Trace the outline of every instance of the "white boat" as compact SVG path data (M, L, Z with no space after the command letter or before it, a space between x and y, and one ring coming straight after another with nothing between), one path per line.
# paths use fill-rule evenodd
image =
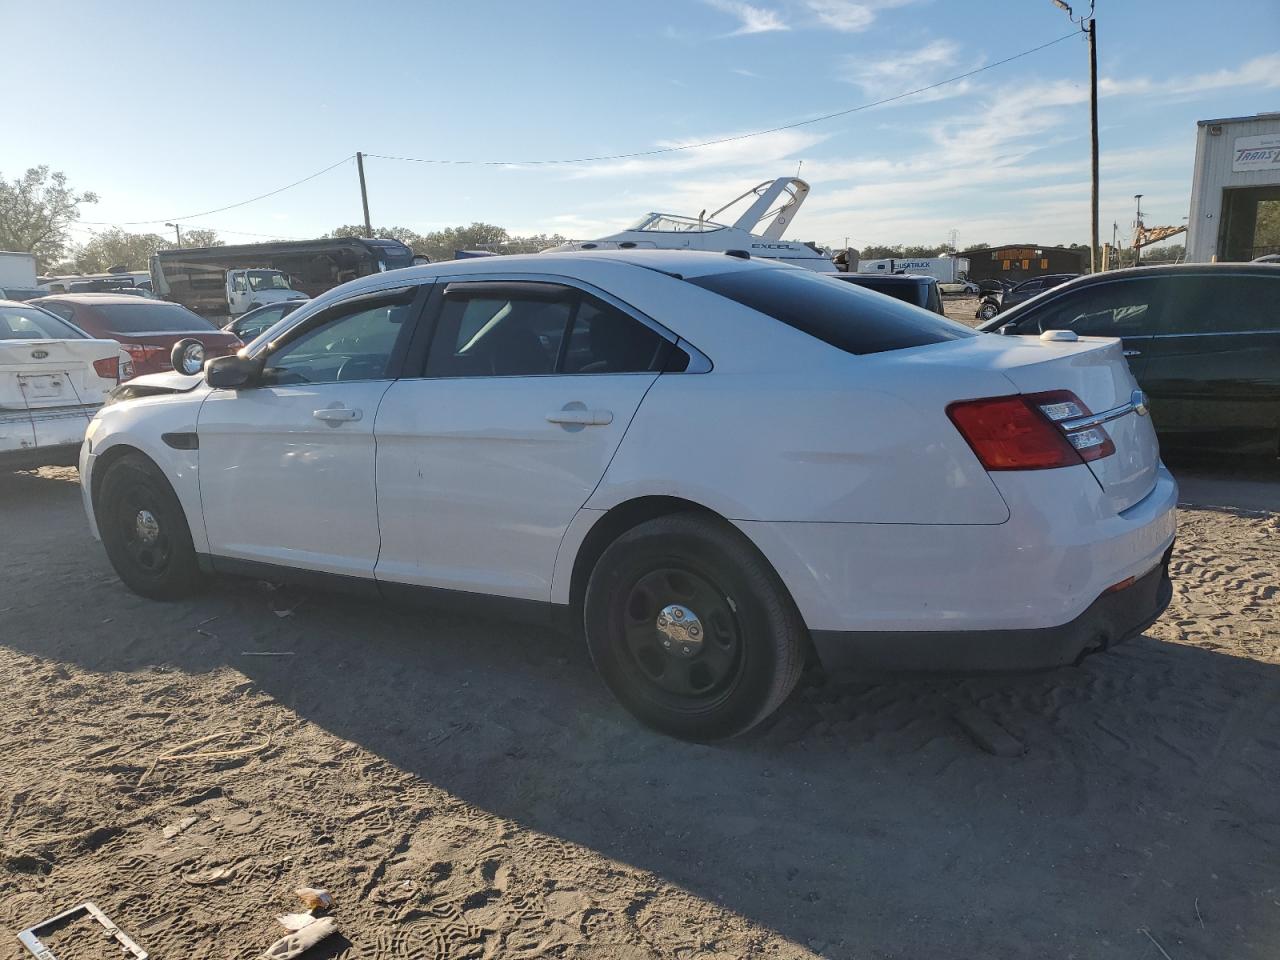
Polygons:
M810 191L808 183L798 178L782 177L757 185L707 216L705 212L697 217L651 212L627 229L609 236L589 241L570 241L542 252L586 251L596 249L670 249L718 252L745 251L754 257L776 259L821 272L837 272L829 253L807 243L783 240L782 236ZM756 198L732 225L715 222L715 217L748 197Z

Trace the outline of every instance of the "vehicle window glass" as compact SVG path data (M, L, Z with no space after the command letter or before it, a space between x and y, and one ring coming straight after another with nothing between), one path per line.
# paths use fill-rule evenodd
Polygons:
M59 303L43 303L39 306L53 313L65 320L72 320L74 315L73 308L68 305Z
M1228 332L1280 331L1280 270L1277 277L1229 275L1191 275L1177 278L1163 331L1172 334L1194 334Z
M266 369L270 383L277 384L346 382L384 379L396 343L412 310L412 305L397 304L362 308L339 316L304 333L269 356Z
M84 333L57 317L33 308L0 306L0 340L45 339L80 339L85 337Z
M941 300L940 290L938 284L928 284L928 291L927 300L925 308L937 314L943 314L943 308Z
M532 294L526 299L516 294L511 296L483 297L447 296L429 350L426 377L522 376L554 373L561 343L576 299L571 296L552 300L541 294Z
M562 369L566 373L623 373L661 370L668 342L653 330L619 310L594 298L583 296L575 315Z
M858 287L850 283L833 283L829 278L811 271L779 267L761 267L692 278L687 281L762 313L851 354L867 354L939 343L978 335L975 331L932 313Z
M118 333L129 334L151 332L207 332L216 329L212 323L188 309L178 304L140 298L134 303L95 303L92 309L101 319L106 330Z
M233 279L233 290L236 292L246 292L246 283L243 275L236 275Z
M1093 284L1077 288L1044 304L1027 317L1017 321L1016 333L1033 335L1049 330L1071 330L1082 336L1109 336L1114 337L1135 336L1153 333L1161 286L1160 281L1141 279Z
M1044 281L1036 279L1019 284L1016 288L1020 293L1031 293L1040 291L1044 286Z

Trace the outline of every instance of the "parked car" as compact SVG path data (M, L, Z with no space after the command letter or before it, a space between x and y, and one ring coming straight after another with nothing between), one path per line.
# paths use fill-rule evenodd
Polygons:
M598 671L621 702L643 721L676 736L707 739L742 733L776 709L791 691L812 648L826 667L1009 670L1065 664L1144 629L1169 603L1168 560L1175 529L1176 484L1163 466L1141 396L1116 341L1049 342L990 336L854 285L767 260L686 251L630 250L452 261L361 278L317 298L237 355L210 360L200 376L155 375L122 385L90 427L79 467L91 521L123 583L146 597L180 597L209 572L342 584L385 599L418 596L546 617L582 630Z
M984 290L975 316L987 322L1001 312L1079 276L1079 274L1049 274L1008 285L996 290Z
M127 371L128 360L115 341L90 338L83 330L45 311L17 301L0 300L0 468L27 469L38 466L75 464L88 422Z
M1080 336L1120 337L1132 372L1150 400L1152 420L1164 443L1280 455L1280 264L1183 264L1126 269L1083 277L982 326L980 330L1033 336L1047 330L1069 330Z
M202 352L193 350L192 361L196 370L204 359L233 353L243 344L235 335L218 330L213 324L179 304L119 293L86 293L49 296L29 301L58 315L94 335L113 339L119 342L132 358L135 375L172 370L171 349L178 341L188 339L198 341Z
M944 315L939 283L934 277L901 274L893 275L838 273L827 275L835 279L875 291L940 315Z
M246 313L222 327L223 331L234 335L247 344L286 316L309 301L305 299L288 300L261 306Z

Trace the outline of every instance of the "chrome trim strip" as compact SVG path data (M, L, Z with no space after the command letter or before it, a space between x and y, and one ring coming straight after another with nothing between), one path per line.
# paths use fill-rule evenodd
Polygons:
M1060 421L1056 423L1063 432L1070 433L1098 426L1135 412L1145 413L1145 396L1139 391L1134 391L1135 396L1131 397L1130 401L1115 407L1096 413Z

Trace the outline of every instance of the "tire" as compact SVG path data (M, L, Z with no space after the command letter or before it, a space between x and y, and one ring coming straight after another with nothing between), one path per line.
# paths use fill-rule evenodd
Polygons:
M808 645L807 630L784 585L755 546L727 523L689 512L650 520L624 533L604 551L589 578L584 601L584 625L589 652L599 674L623 706L646 725L678 738L706 742L742 734L774 712L794 689L803 668Z
M988 321L995 317L999 311L998 307L993 303L985 302L980 305L978 312L979 318L984 321Z
M195 593L202 580L185 514L171 486L158 468L142 455L129 454L108 465L94 506L97 523L109 560L122 581L134 592L152 599L176 599Z

